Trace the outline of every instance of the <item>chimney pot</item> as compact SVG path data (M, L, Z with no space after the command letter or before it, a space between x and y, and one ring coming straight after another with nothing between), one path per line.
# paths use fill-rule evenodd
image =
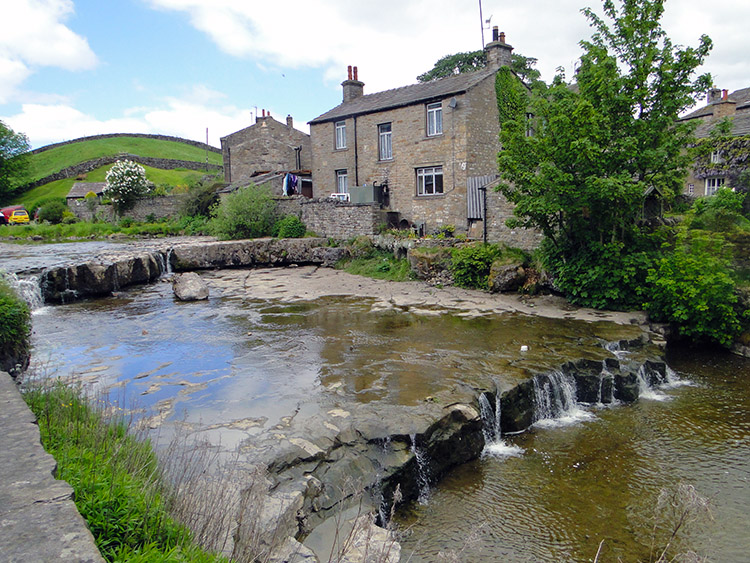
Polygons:
M505 32L500 32L499 37L499 41L503 43L505 43Z
M286 123L288 128L291 129L293 128L293 119L291 115L287 115L286 119Z
M357 66L354 66L353 69L353 78L356 82L358 79L358 70Z
M262 117L265 118L266 114L266 110L264 109L262 109Z
M492 40L493 42L498 41L498 36L499 38L498 31L498 26L493 26L492 31Z
M352 80L352 66L350 65L349 64L347 68L348 70L348 80Z
M727 101L728 99L728 91L727 89L723 89L722 92L722 99L723 101Z

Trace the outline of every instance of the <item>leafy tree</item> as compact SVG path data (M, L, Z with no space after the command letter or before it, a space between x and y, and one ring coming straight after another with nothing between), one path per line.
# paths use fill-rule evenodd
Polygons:
M694 78L695 69L703 62L712 45L708 36L701 37L698 48L675 47L660 26L664 0L623 0L617 8L612 0L604 0L604 12L611 23L611 27L589 9L583 10L595 31L590 41L581 41L583 52L574 90L559 75L549 87L537 82L527 110L533 115L534 136L526 137L527 123L520 113L502 124L499 169L505 182L499 189L516 207L510 225L540 229L546 237L545 254L547 264L555 270L558 287L570 295L586 284L591 269L598 269L597 279L629 280L625 293L610 291L612 284L589 283L589 290L578 292L579 302L599 307L636 305L644 282L650 254L655 250L638 226L645 191L651 186L669 198L679 193L690 160L683 148L692 135L694 124L675 121L679 113L690 105L711 84L708 74ZM622 268L635 269L624 275Z
M485 67L487 63L485 51L477 51L447 55L438 60L430 71L421 74L416 78L420 82L428 82L436 79L479 70ZM523 80L528 83L539 81L541 74L537 69L533 68L537 62L537 59L516 54L511 54L511 69Z
M26 153L30 150L29 140L24 134L15 132L0 121L0 201L4 201L26 182L28 167L28 161Z
M112 201L118 214L130 208L138 198L148 192L149 188L149 183L146 177L145 169L141 165L129 160L123 160L115 163L106 174L106 185L102 193Z
M215 209L209 226L211 233L221 239L241 239L262 237L271 235L276 221L276 205L269 190L264 187L260 187L252 185L240 189L225 197Z

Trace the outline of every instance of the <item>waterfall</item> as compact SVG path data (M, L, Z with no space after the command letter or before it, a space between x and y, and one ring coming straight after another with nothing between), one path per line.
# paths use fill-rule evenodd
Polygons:
M173 248L169 248L166 255L166 274L170 275L171 274L173 273L172 262L172 258L174 250Z
M613 341L605 343L605 349L613 353L613 355L619 359L622 359L626 357L630 354L630 351L622 348L621 341Z
M522 455L524 450L517 446L508 444L502 439L501 424L501 405L499 389L495 395L495 407L493 410L488 393L482 393L479 398L480 413L483 424L483 434L485 445L482 455L485 456L502 457Z
M552 425L565 424L593 418L592 414L581 408L577 401L577 392L575 380L572 376L567 376L561 371L557 370L547 374L536 375L533 379L535 406L534 423L540 425Z
M42 308L44 304L43 296L41 291L40 276L35 276L28 278L19 278L15 273L2 273L3 276L9 284L18 294L22 298L27 302L29 308L32 312Z
M411 450L414 455L417 466L417 482L419 489L419 493L418 500L420 504L427 504L429 497L430 479L428 466L424 450L418 447L416 441L416 434L411 434Z
M618 402L614 396L614 378L607 366L606 360L602 360L602 370L599 377L598 404L601 405L608 404L612 405ZM604 390L604 382L608 379L609 381L609 391L606 403L605 401Z
M670 396L663 392L666 389L671 389L683 386L687 386L691 385L691 381L681 379L672 369L667 366L664 378L659 377L657 381L652 381L653 372L648 372L645 364L640 366L637 373L637 377L639 386L639 397L641 398L659 401L669 400Z

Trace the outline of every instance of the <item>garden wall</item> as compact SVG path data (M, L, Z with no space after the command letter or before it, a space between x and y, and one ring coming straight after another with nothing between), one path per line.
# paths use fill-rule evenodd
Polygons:
M376 233L379 226L387 222L387 213L381 209L379 204L354 204L343 202L329 198L317 198L311 199L300 195L276 199L280 215L295 215L300 218L308 230L313 232L322 237L328 237L340 239L346 239L362 235L372 235Z
M123 213L123 216L131 218L137 221L144 221L152 214L154 219L158 219L178 216L186 196L182 194L176 195L144 198L137 200L133 208ZM68 209L80 219L88 221L95 219L106 221L115 221L113 205L91 205L85 200L72 200L68 202Z

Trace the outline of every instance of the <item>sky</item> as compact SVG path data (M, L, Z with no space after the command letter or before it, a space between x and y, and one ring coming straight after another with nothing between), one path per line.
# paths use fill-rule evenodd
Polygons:
M367 94L413 83L443 55L477 50L491 39L491 26L497 25L517 53L538 59L537 67L548 82L561 66L570 78L580 54L579 40L589 38L592 30L580 10L588 6L599 12L602 0L526 0L522 2L480 0L469 0L0 0L0 120L16 131L27 135L33 148L56 142L102 133L144 133L174 135L220 146L220 138L254 123L255 116L265 110L282 122L291 114L296 128L308 132L307 122L339 104L348 64L357 66ZM696 46L702 33L711 36L715 47L701 71L711 73L716 87L731 91L750 86L750 2L744 0L668 0L662 25L675 45Z

